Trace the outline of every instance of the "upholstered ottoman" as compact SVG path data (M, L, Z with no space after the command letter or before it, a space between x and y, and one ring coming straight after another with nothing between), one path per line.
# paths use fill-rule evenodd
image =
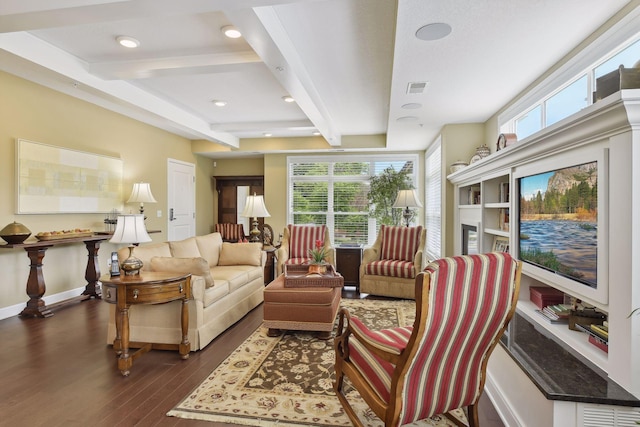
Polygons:
M294 330L317 331L321 332L320 337L326 339L330 338L336 315L340 305L341 297L341 287L307 287L293 288L284 286L284 275L281 275L264 288L264 324L269 330L269 336L279 335L280 330Z

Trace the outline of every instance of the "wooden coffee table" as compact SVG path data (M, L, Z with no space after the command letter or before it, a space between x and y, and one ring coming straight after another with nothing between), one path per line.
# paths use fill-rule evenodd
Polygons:
M192 298L191 287L191 274L184 274L157 272L142 272L138 275L130 276L123 275L112 277L105 275L100 278L103 285L103 298L107 303L116 304L116 335L113 346L118 356L117 365L123 376L128 376L134 360L152 349L161 349L178 350L182 359L188 359L190 350L190 343L188 339L188 300ZM165 303L178 300L182 300L181 319L182 340L180 344L162 344L129 342L129 309L131 305L140 304L156 304ZM130 346L139 348L135 353L129 353Z

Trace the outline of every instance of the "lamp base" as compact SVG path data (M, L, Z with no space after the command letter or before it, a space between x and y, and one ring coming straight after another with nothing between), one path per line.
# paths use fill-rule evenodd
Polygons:
M256 242L260 242L260 238L261 232L258 227L258 223L257 219L252 222L253 227L250 231L250 236L249 241L253 243Z
M413 213L407 206L403 212L403 216L405 220L407 228L408 227L410 226L410 222L413 216Z
M125 276L131 276L140 274L140 270L143 266L143 262L139 259L133 256L132 254L134 246L129 246L129 257L123 261L120 267L124 272Z

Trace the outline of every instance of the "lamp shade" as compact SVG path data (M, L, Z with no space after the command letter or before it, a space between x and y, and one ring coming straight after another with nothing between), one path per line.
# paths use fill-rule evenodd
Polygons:
M263 195L254 195L252 196L248 196L246 200L245 205L243 212L241 216L246 217L251 217L255 218L260 217L270 217L265 205Z
M134 183L131 195L127 201L127 203L155 203L157 202L151 192L150 185L149 183L140 182L138 183Z
M405 208L407 207L412 208L420 208L423 206L418 199L414 189L408 190L400 190L394 203L393 208Z
M113 243L143 243L152 241L146 230L144 222L144 215L138 214L129 214L127 215L119 215L117 218L116 228L112 238L109 241Z

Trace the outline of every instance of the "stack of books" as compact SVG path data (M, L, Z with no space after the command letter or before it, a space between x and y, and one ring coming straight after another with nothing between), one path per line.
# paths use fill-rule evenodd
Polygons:
M555 305L550 305L546 306L541 310L536 310L536 312L546 319L549 323L568 323L571 306L567 304L557 304Z
M608 325L605 321L605 324L601 325L594 324L586 325L578 324L579 328L589 334L589 342L604 351L608 353Z

